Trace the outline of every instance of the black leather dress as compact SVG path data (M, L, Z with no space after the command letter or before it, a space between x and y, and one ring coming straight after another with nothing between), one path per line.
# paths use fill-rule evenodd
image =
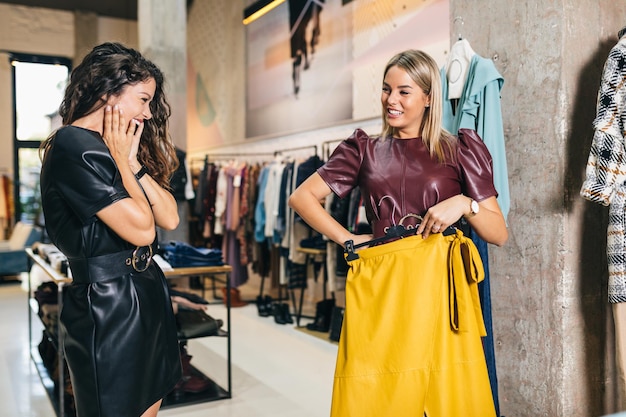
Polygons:
M430 207L448 198L462 193L477 201L481 201L492 196L497 196L492 177L492 157L476 132L468 129L460 129L456 148L452 152L449 162L442 164L432 158L421 138L404 139L390 138L384 141L377 137L371 138L362 130L357 129L351 137L340 143L326 164L317 171L335 194L342 198L358 185L365 204L367 218L372 227L374 237L383 236L386 227L401 224L406 226L416 224L416 219L411 214L423 216Z
M81 265L107 255L131 251L134 247L119 237L94 215L101 209L129 195L123 187L120 174L99 133L72 126L65 126L58 131L42 165L41 178L42 201L47 231L53 243L68 257L73 275L73 283L63 289L63 304L60 316L60 329L63 334L65 353L70 373L78 417L138 417L150 406L168 394L182 376L175 321L165 278L159 267L153 262L141 273L134 269L121 273L116 261L108 268L100 268L88 274L78 268L75 272L71 264Z

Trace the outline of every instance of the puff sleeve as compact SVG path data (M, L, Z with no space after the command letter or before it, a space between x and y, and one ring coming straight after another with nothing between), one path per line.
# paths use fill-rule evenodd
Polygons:
M481 201L493 196L497 197L497 192L494 185L492 157L484 143L478 135L476 131L469 129L460 129L458 133L459 138L457 155L461 180L463 187L463 193L477 201Z
M322 167L317 170L318 173L336 195L341 198L345 197L354 188L358 185L359 174L365 151L366 142L370 138L362 129L356 129L351 136L339 144L329 159Z

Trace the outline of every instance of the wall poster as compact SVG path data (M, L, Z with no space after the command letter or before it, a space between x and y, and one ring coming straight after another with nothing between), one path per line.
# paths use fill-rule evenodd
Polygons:
M351 0L288 0L246 27L246 51L247 57L246 86L246 137L251 138L292 133L335 125L366 117L377 117L380 113L379 95L382 71L387 60L395 53L408 48L422 49L428 52L440 63L449 47L449 0Z

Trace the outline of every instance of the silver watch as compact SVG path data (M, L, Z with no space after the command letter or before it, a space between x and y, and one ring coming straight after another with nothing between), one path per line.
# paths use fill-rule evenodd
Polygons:
M470 206L470 216L474 216L477 214L478 214L480 207L477 201L471 199Z

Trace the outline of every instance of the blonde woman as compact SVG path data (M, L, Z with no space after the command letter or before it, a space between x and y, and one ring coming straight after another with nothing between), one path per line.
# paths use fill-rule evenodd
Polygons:
M421 51L407 50L394 56L384 69L381 96L383 129L381 137L371 137L360 129L340 144L326 164L310 177L290 196L289 203L310 226L343 246L348 240L357 245L385 235L389 228L400 225L415 229L415 235L357 251L358 259L351 261L346 288L346 307L337 360L331 413L332 417L397 415L463 417L489 417L495 413L481 341L485 331L476 286L485 274L476 247L457 227L462 216L488 243L503 245L509 236L493 184L491 156L476 132L462 129L456 138L441 127L442 109L441 84L438 66L431 57ZM357 185L361 192L374 236L355 235L332 218L319 203L332 192L343 198Z

